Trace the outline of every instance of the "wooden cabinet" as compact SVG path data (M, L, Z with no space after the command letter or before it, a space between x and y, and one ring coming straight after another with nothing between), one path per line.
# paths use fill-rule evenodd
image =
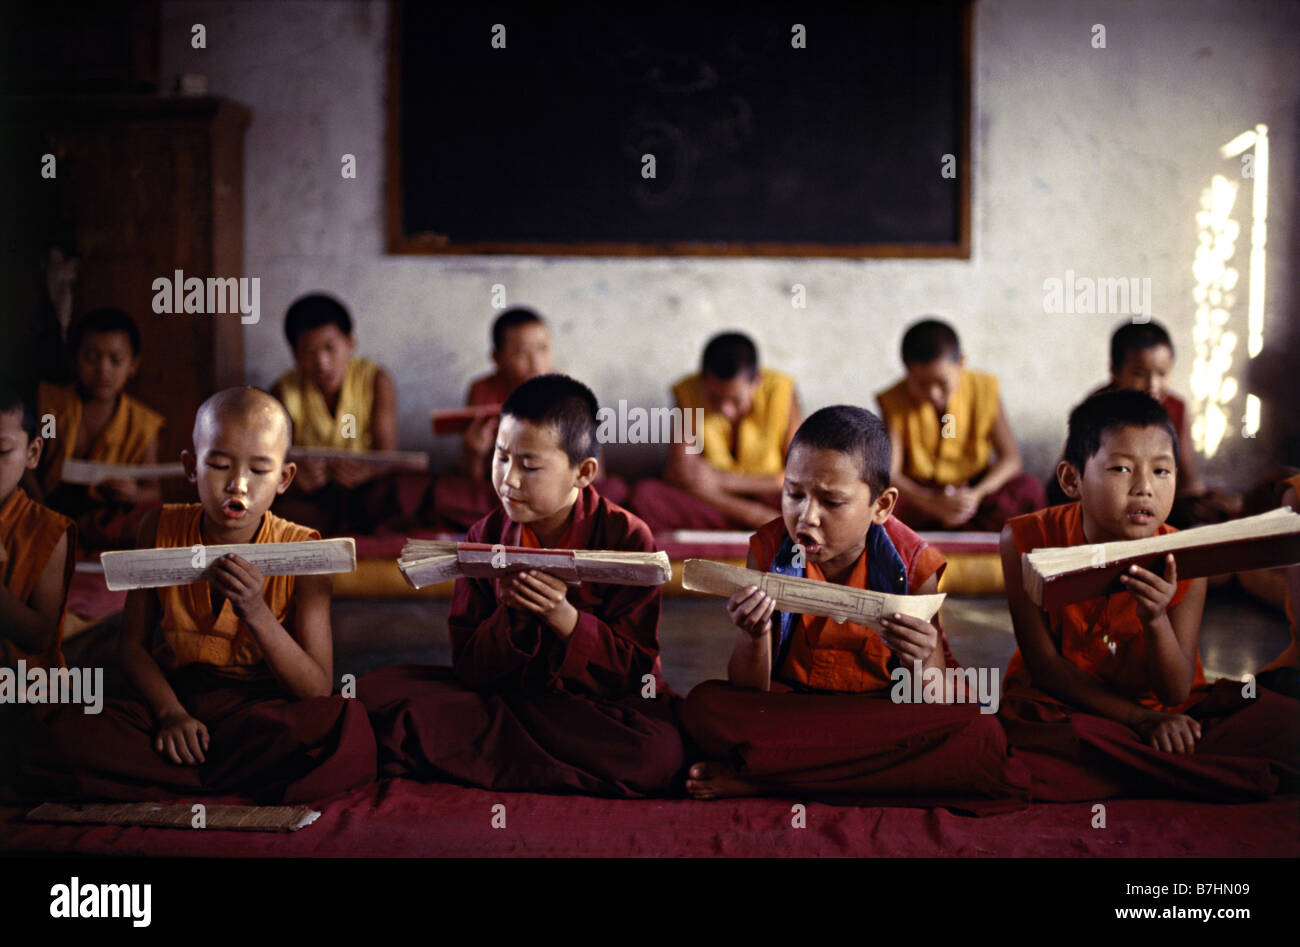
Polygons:
M240 314L158 314L153 311L154 280L182 271L186 277L243 277L243 136L250 117L247 108L212 97L89 96L19 99L14 130L26 149L56 155L57 178L45 182L33 174L32 186L46 189L39 203L73 222L82 265L75 293L74 319L97 306L116 306L127 310L139 323L144 341L142 367L129 390L168 418L160 446L160 458L173 459L188 444L195 408L216 389L243 383L243 341ZM36 169L40 154L22 156Z

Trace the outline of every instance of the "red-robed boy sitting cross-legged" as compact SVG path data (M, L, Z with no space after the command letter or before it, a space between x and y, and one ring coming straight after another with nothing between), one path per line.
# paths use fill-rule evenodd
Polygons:
M1165 409L1143 392L1120 390L1094 395L1071 412L1065 458L1057 468L1061 487L1075 502L1012 519L1002 531L1001 553L1008 600L1019 648L1007 670L1000 714L1014 755L1030 766L1035 801L1076 801L1120 795L1174 795L1233 802L1300 788L1300 701L1229 678L1207 685L1198 652L1206 579L1179 581L1173 555L1167 557L1163 576L1134 565L1121 579L1127 590L1045 611L1034 605L1024 590L1021 555L1034 549L1140 539L1175 531L1165 523L1176 494L1178 437Z
M587 583L573 587L543 571L531 570L499 579L457 579L449 617L453 668L407 666L377 670L359 679L356 692L369 710L379 744L381 774L448 779L495 790L561 792L630 797L665 794L675 785L686 760L670 694L660 675L658 631L661 601L659 588ZM591 484L597 473L597 401L586 386L564 375L548 374L524 382L505 400L497 433L491 478L503 505L470 528L467 541L517 547L654 551L652 536L642 520L602 497Z
M957 666L938 623L897 614L883 618L883 632L848 621L775 612L775 600L752 585L733 594L726 607L738 630L726 682L710 681L693 688L682 709L683 726L709 759L691 767L686 789L698 799L761 794L866 794L942 803L1026 795L1028 774L1008 756L1002 731L990 707L984 713L955 675ZM901 595L934 595L945 564L941 555L891 514L898 492L889 485L891 436L879 418L859 407L837 406L817 410L797 429L786 459L781 514L751 537L748 568ZM919 670L923 678L941 674L945 686L933 694L900 685L899 668L912 677Z

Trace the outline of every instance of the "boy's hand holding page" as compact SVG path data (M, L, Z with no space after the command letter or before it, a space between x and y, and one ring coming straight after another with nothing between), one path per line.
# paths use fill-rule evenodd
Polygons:
M1135 564L1130 566L1128 574L1122 575L1120 580L1135 598L1138 615L1144 626L1149 626L1158 619L1164 616L1177 591L1177 570L1174 556L1170 553L1166 558L1164 578Z
M882 616L892 613L910 614L929 622L945 598L945 594L923 595L897 595L849 587L817 580L757 571L702 559L687 559L683 571L683 588L713 595L728 596L749 586L757 587L774 599L777 608L796 614L805 614L829 617L838 622L850 621L880 630Z
M177 463L120 464L69 458L64 460L59 472L59 480L64 483L91 486L114 482L127 482L136 483L140 480L185 476L183 464Z
M525 572L514 573L501 580L499 590L500 598L508 607L530 612L538 616L563 638L567 638L576 626L578 617L576 608L566 599L568 584L562 580L537 570L530 570Z
M501 578L509 574L534 570L572 584L583 582L636 585L660 585L672 578L671 564L666 553L596 550L539 549L477 543L408 540L397 565L410 585L418 589L437 582L458 578Z
M251 624L257 618L273 617L263 596L265 578L257 568L237 554L231 553L218 558L209 569L207 575L209 583L229 601L235 614L242 620Z
M493 448L499 424L499 416L495 414L483 414L474 419L466 430L464 436L466 448L478 454L484 454Z
M776 606L775 600L761 589L753 585L749 585L735 591L728 600L727 606L728 614L734 624L752 638L759 639L769 635L771 631L771 618Z
M256 566L259 575L313 575L354 571L356 564L354 539L346 538L280 543L257 543L183 547L167 547L107 552L101 555L107 587L112 591L192 584L210 578L210 568L231 552L246 566Z
M914 662L925 664L932 661L939 648L940 637L937 628L929 621L915 616L897 613L881 617L881 637L893 653L908 667Z
M463 434L472 428L481 424L486 418L495 433L495 427L501 408L501 404L470 405L460 408L436 410L432 412L431 417L433 433L437 436Z
M136 481L122 478L111 478L102 484L101 489L113 500L121 503L134 504L139 498L139 486Z
M372 479L376 471L375 467L353 460L337 460L329 463L328 467L330 475L335 482L348 489L352 489Z
M298 468L294 483L303 493L312 493L322 488L328 481L328 475L325 460L318 458L309 458L297 462Z
M1283 507L1257 516L1133 540L1122 540L1099 544L1036 548L1020 555L1023 583L1030 600L1041 608L1048 609L1113 594L1131 584L1128 566L1139 565L1148 576L1155 567L1164 570L1168 554L1172 554L1177 565L1176 577L1184 580L1239 571L1290 565L1300 562L1300 515Z

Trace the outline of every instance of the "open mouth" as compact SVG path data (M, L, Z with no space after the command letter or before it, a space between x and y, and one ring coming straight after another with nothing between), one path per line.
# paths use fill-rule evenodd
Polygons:
M225 516L232 519L238 519L243 517L247 512L247 506L242 500L231 498L223 502L221 509Z
M1155 520L1155 513L1150 507L1143 506L1130 509L1126 514L1128 519L1132 522L1139 525L1145 525L1149 524Z
M821 550L821 544L813 538L810 534L803 532L796 533L796 541L803 546L806 554L814 554Z

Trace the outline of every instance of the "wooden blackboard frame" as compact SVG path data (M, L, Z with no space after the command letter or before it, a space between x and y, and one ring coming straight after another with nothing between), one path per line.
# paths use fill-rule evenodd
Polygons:
M386 134L386 172L385 185L387 252L393 255L511 255L635 257L639 256L885 258L936 258L971 259L971 124L974 0L962 0L959 149L956 184L958 191L958 236L955 242L836 244L765 242L550 242L472 241L456 243L441 235L426 233L407 234L403 227L404 192L401 147L401 34L404 0L393 0L390 8Z

